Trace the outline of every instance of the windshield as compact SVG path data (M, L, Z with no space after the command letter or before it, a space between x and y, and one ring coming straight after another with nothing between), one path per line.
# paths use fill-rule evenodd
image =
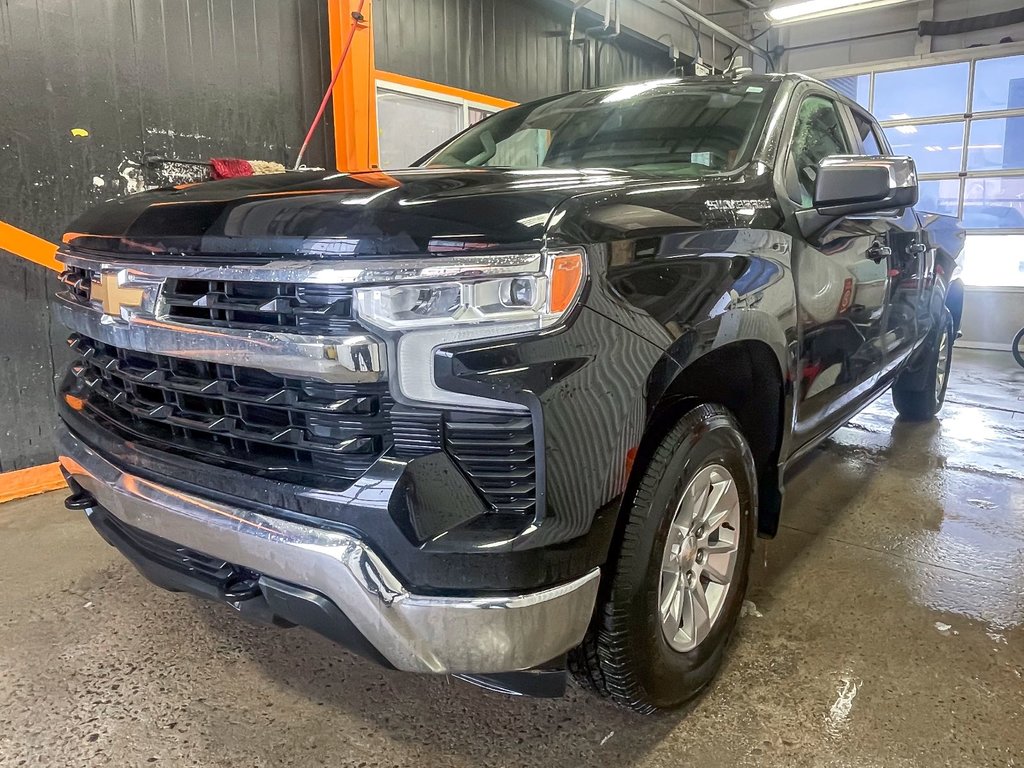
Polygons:
M684 82L669 80L625 86L611 90L581 92L507 109L482 121L420 161L420 165L451 167L489 167L519 169L607 168L628 170L656 175L697 176L733 170L747 163L763 126L776 86L773 82L756 85L731 82Z

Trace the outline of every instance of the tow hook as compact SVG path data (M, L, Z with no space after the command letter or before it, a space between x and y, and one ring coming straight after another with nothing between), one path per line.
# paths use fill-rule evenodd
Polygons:
M68 497L64 501L64 506L71 511L79 511L84 509L88 509L97 505L97 500L87 491L82 490Z
M254 578L240 578L232 581L225 585L223 591L223 595L226 601L230 603L234 603L246 601L257 597L261 594L261 590L258 579Z

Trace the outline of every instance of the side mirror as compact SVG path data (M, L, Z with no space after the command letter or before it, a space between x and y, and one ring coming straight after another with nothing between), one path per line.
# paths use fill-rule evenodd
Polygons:
M825 158L819 163L815 186L813 209L798 212L797 217L803 234L808 238L820 233L830 225L845 216L905 208L917 204L919 192L916 167L912 158L905 156L868 156L836 155Z

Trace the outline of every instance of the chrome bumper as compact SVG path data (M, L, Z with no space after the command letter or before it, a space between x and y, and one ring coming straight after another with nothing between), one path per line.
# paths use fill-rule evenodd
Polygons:
M124 523L202 553L320 593L332 601L379 652L398 669L417 672L482 674L526 670L551 660L581 642L594 608L599 578L598 568L570 583L532 593L499 597L444 597L417 595L406 590L377 554L362 541L344 533L307 526L196 497L124 472L95 452L63 426L58 437L59 460L64 469L109 512Z

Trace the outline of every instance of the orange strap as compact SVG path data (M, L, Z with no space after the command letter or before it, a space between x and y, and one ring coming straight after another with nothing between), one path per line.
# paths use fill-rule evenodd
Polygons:
M60 271L63 267L55 258L57 245L4 222L0 220L0 250L4 250L53 270Z

